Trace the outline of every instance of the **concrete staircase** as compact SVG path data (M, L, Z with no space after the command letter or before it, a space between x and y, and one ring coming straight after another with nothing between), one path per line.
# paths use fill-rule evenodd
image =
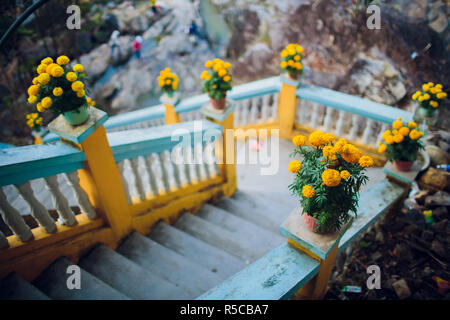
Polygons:
M172 226L160 221L147 236L136 233L132 234L114 251L100 244L80 259L78 265L81 270L81 290L69 290L66 283L69 276L67 269L72 263L63 257L57 260L34 281L29 283L16 274L11 274L0 281L0 299L190 299L194 299L238 272L271 250L286 241L278 232L279 226L294 208L287 204L284 197L268 197L261 193L238 190L232 198L223 198L215 205L206 204L196 215L185 212Z

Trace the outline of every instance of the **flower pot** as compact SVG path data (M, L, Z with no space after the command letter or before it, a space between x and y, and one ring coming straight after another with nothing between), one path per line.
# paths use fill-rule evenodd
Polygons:
M298 72L292 73L288 72L288 76L291 80L298 81L300 77L300 72Z
M335 232L336 230L335 226L333 225L327 226L329 227L324 230L323 226L322 228L318 227L317 219L312 216L311 216L305 212L303 215L305 224L309 230L310 230L315 233L321 234L325 234Z
M418 111L421 116L427 118L431 117L435 114L436 110L437 109L429 109L421 107L419 107Z
M80 125L86 122L89 118L89 107L85 104L76 109L62 113L62 115L65 121L69 124L73 126Z
M223 110L225 108L226 102L226 95L225 97L219 100L216 100L212 98L210 98L211 105L212 105L214 109Z
M413 162L407 161L402 161L394 160L394 165L397 170L405 172L410 171L411 168L413 164Z

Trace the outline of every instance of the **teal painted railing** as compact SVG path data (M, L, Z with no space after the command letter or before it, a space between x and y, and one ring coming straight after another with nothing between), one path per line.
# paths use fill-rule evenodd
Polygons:
M249 266L199 297L198 300L271 300L288 299L319 272L320 262L301 252L286 243L276 248ZM375 222L378 217L384 213L391 207L403 196L404 190L399 186L386 180L382 180L369 189L362 193L359 202L358 217L353 222L342 238L339 245L339 251L343 250Z

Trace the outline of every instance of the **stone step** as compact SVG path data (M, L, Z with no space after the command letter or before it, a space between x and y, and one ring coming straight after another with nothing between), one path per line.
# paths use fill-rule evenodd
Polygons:
M151 272L175 285L180 291L180 295L177 299L193 299L216 285L222 281L220 277L202 266L191 261L172 250L163 246L149 238L135 232L127 238L116 251Z
M33 283L33 284L50 298L58 300L128 300L129 298L123 294L89 273L81 267L80 272L81 289L69 289L67 285L68 279L73 273L68 274L67 272L68 266L75 265L64 257L58 259L37 278Z
M0 300L49 300L49 297L47 296L34 286L25 280L15 273L12 273L0 281Z
M182 255L192 261L200 264L209 269L210 271L215 273L223 279L225 279L239 271L246 266L245 262L226 252L194 237L188 234L161 221L154 227L148 237L168 248Z
M88 272L112 287L117 290L123 293L132 299L147 299L151 300L168 299L174 299L179 298L179 290L176 286L148 271L125 257L103 245L99 245L81 259L78 265Z
M242 234L246 235L246 241L250 242L255 247L259 247L266 252L269 250L274 248L287 240L283 237L260 227L246 220L232 214L227 211L211 205L205 204L202 208L196 215L201 218L221 227L229 231L238 236Z
M262 191L254 191L255 195L259 196L277 203L282 205L283 206L291 212L297 207L300 205L299 198L299 197L289 193L280 191L281 192L273 191L268 192Z
M264 252L258 248L254 248L247 240L245 234L239 234L237 235L221 227L189 213L184 213L174 224L175 227L203 241L221 249L243 260L248 264L260 257Z

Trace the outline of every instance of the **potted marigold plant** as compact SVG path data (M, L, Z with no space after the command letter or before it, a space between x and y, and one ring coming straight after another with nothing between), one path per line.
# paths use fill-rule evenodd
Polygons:
M71 125L79 125L87 121L89 117L88 107L96 104L91 98L87 97L85 85L82 79L85 77L83 65L79 64L74 65L71 71L68 66L69 58L65 56L61 56L56 59L56 63L54 63L52 58L48 57L42 60L37 69L38 76L33 79L33 83L28 89L29 98L28 102L36 105L37 111L42 112L48 110L57 115L61 114L67 123Z
M309 138L301 135L295 136L293 140L295 148L290 157L301 156L303 161L294 160L289 163L289 170L295 174L294 182L288 188L300 198L300 202L303 208L302 212L306 226L315 233L328 233L337 231L351 219L351 212L356 218L360 187L367 182L366 168L373 166L373 159L368 156L363 156L360 150L353 145L348 143L345 139L340 139L334 144L335 138L333 134L317 131L310 134ZM306 146L308 141L311 146Z
M205 62L205 66L206 70L202 72L201 77L204 81L202 88L202 91L207 93L210 98L211 104L213 108L221 110L225 108L226 102L226 97L227 91L232 90L231 81L232 83L232 78L230 73L231 65L229 62L225 62L221 60L216 58L216 59Z
M176 74L172 73L170 68L166 68L160 72L160 74L157 78L160 88L161 86L161 91L166 95L171 98L175 96L174 95L178 87L179 78Z
M289 43L281 53L282 60L280 66L283 72L287 72L290 78L294 80L298 80L303 73L303 67L302 63L304 48L298 44Z
M434 85L431 81L422 85L422 90L418 90L413 94L412 99L418 102L419 105L418 112L422 117L432 117L435 113L440 104L440 100L447 98L447 93L443 92L443 88L442 84L438 84Z
M424 133L416 129L417 127L417 122L410 122L406 124L402 121L402 117L392 123L392 127L387 130L381 135L385 143L379 142L379 147L378 152L383 153L387 151L387 157L389 161L393 162L397 170L402 171L410 171L414 161L417 159L418 151L424 149L423 142L419 139L424 136Z

